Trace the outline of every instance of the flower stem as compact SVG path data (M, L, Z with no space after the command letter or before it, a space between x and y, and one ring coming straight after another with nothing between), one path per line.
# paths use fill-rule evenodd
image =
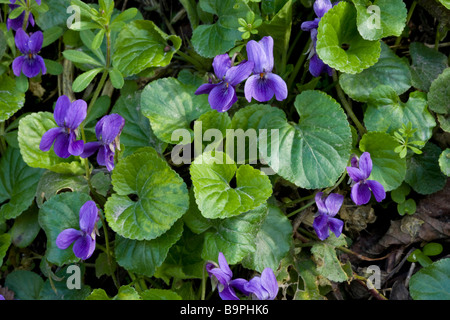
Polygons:
M406 26L408 25L413 13L415 8L417 4L417 0L415 0L411 5L410 10L409 8L408 14L406 20ZM401 35L397 37L393 48L394 52L396 51L399 46L402 39L402 35Z
M297 76L298 73L303 65L307 57L306 53L309 48L311 44L311 39L309 39L304 48L298 59L296 64L288 80L287 84L288 90L292 87L294 81Z
M106 247L106 251L108 263L112 277L114 283L117 288L119 287L117 280L113 271L111 259L111 254L109 240L108 231L106 226L106 222L102 215L103 214L99 214L100 219L102 223L102 227L104 232L105 242Z
M30 11L30 5L29 0L26 0L26 6L24 19L22 27L22 28L25 32L26 30L28 23Z
M337 70L333 70L333 80L336 84L336 88L338 96L342 104L348 115L352 120L356 126L358 130L360 135L363 136L367 131L357 118L352 109L352 108L347 100L343 91L339 83L338 77L336 71Z
M285 216L288 218L291 217L296 214L306 209L315 203L315 201L312 201L307 204L292 212Z

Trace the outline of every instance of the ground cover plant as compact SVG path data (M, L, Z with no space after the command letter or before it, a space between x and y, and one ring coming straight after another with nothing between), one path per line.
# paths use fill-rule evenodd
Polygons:
M331 2L327 0L116 0L0 0L0 300L370 300L441 300L450 298L449 139L450 91L449 50L450 3L446 0L354 0Z

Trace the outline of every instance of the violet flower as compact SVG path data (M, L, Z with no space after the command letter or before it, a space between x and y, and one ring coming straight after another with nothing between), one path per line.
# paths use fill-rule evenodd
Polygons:
M86 102L80 99L71 103L69 98L64 95L59 97L56 103L54 113L54 118L58 126L49 130L43 135L39 146L40 150L45 152L50 150L50 149L54 142L54 150L57 155L62 158L67 158L71 155L77 156L82 154L84 144L83 140L76 140L79 125L83 122L86 117L87 110L87 106Z
M344 196L339 194L333 193L329 194L325 200L322 199L323 195L323 192L318 192L315 197L315 201L318 208L318 213L313 222L313 227L316 233L320 240L324 240L329 237L329 230L331 230L337 238L341 235L343 227L343 221L336 218L334 218L342 205L344 200Z
M356 205L362 205L368 203L371 197L371 192L373 193L377 202L380 202L385 199L386 195L383 185L377 181L368 179L372 171L372 161L369 152L364 152L358 160L355 156L351 161L351 167L347 167L347 171L350 177L353 181L351 192L351 198Z
M0 300L6 300L3 295L0 294Z
M274 300L279 292L278 283L273 271L271 268L265 268L261 274L261 276L257 276L253 277L249 282L244 279L236 279L231 281L231 285L246 295L251 297L255 300Z
M254 63L253 71L253 75L248 78L245 84L244 90L246 99L251 102L252 97L259 102L265 102L270 100L274 95L278 101L286 100L288 92L286 83L281 77L273 73L272 72L274 66L273 49L274 42L272 37L267 36L262 38L259 42L252 40L247 43L247 50L248 60Z
M92 155L98 150L97 159L97 163L102 166L106 166L109 172L114 169L114 157L116 148L120 151L120 146L119 137L125 124L125 119L118 114L111 114L103 117L97 122L95 129L98 141L94 142L89 142L84 145L84 150L81 155L82 158L86 158Z
M19 16L13 19L8 18L7 21L7 30L13 29L15 31L22 28L23 26L25 16L25 12L22 12ZM27 23L27 28L30 23L33 27L35 24L34 18L32 14L30 12L29 15ZM11 10L11 11L19 7L19 5L15 4L17 0L10 0L10 2L9 6ZM41 4L41 0L36 0L36 1L40 6Z
M229 266L225 257L222 252L219 252L218 261L219 265L218 266L214 263L206 263L206 270L213 281L217 283L219 294L222 300L239 300L232 286L230 285L233 274Z
M311 46L309 49L309 55L308 59L310 60L309 65L309 70L311 74L315 77L317 77L324 72L327 72L331 77L333 69L324 63L319 57L316 52L317 33L318 33L317 29L320 21L324 14L333 7L330 0L316 0L313 6L315 13L318 17L311 21L306 21L302 23L301 28L304 31L309 31L311 32L310 36L312 41Z
M27 78L32 78L38 75L41 70L44 75L46 72L46 67L43 58L38 54L42 47L43 41L43 33L40 31L35 32L30 36L24 31L22 29L18 29L15 36L15 42L17 47L22 54L22 55L15 58L12 64L13 72L18 78L22 72Z
M219 81L218 83L212 83L212 82L201 85L195 92L196 95L203 94L209 94L208 100L211 107L220 112L224 112L231 108L232 105L238 100L235 87L250 76L253 68L253 62L251 62L244 60L237 66L233 66L230 58L227 53L215 57L213 61L213 67L215 75Z
M88 201L80 208L79 215L79 220L80 230L78 230L71 228L63 230L57 237L56 242L57 247L63 250L68 248L74 242L73 251L76 257L86 261L94 252L96 243L96 224L99 219L97 205L92 201Z

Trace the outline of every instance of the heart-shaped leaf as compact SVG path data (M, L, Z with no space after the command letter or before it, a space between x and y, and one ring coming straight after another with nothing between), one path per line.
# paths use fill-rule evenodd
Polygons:
M146 69L152 67L162 67L169 64L173 55L181 46L181 40L178 36L166 34L155 25L152 21L146 20L136 20L126 24L126 25L119 34L115 42L115 50L112 57L113 65L121 72L123 76L128 76L140 73Z
M178 219L185 213L189 206L189 197L186 185L177 173L170 168L166 161L161 158L153 148L147 147L139 150L133 154L120 160L112 174L112 185L116 193L109 197L105 205L105 214L110 227L122 237L137 240L152 240L167 232Z
M400 36L406 24L407 12L406 6L403 0L377 0L368 2L364 0L352 0L357 10L357 21L358 29L363 38L369 40L378 40L390 36Z
M53 197L49 200L45 202L39 211L39 223L47 237L46 260L59 266L76 262L80 260L80 259L76 257L72 249L73 245L64 250L59 249L56 245L56 238L64 229L72 228L80 230L79 215L80 208L88 201L92 199L88 194L76 192L64 192Z
M308 90L297 96L294 105L300 117L299 124L288 122L284 114L271 114L261 120L259 127L267 130L267 147L261 141L261 134L259 138L261 156L277 174L300 187L310 189L322 188L332 186L344 171L350 155L352 136L347 117L338 103L324 92ZM274 133L278 134L278 139L274 139Z
M321 60L331 67L345 73L356 74L373 65L377 62L380 55L380 41L375 41L365 40L359 33L357 26L357 15L356 10L353 4L346 2L339 2L322 17L319 23L317 39L316 50Z
M388 85L395 90L398 95L402 94L408 90L411 86L411 72L408 64L394 53L384 42L381 42L381 52L380 57L377 63L357 74L341 74L339 78L339 83L346 94L356 101L365 102L367 101L371 92L379 85Z
M427 109L427 98L425 93L417 91L410 93L409 100L405 103L402 102L395 91L389 86L381 85L372 91L369 98L367 110L364 114L364 122L368 131L373 131L386 132L391 134L411 122L413 129L417 129L414 133L410 141L427 141L431 138L433 129L436 125L434 118Z
M16 81L15 81L6 74L0 75L0 93L1 91L0 100L0 121L4 121L10 118L16 112L23 107L25 100L25 94L16 88Z
M255 238L259 231L262 223L268 214L268 207L266 202L255 209L234 217L225 219L217 219L211 220L212 228L207 231L205 235L205 240L202 255L204 260L216 261L220 251L226 256L228 264L235 264L241 262L244 257L256 250Z
M360 150L363 152L369 152L373 163L373 167L372 172L369 178L371 180L375 180L381 183L386 191L390 191L395 189L400 186L404 179L406 174L406 160L399 157L399 155L393 150L399 145L392 136L386 133L378 132L369 132L363 136L360 142Z
M178 140L172 141L172 135L175 134L174 139L180 138L175 133L177 129L186 130L191 136L191 143L194 136L194 132L191 128L191 122L198 119L201 115L211 110L207 95L194 95L195 88L191 86L185 85L175 78L163 78L152 82L145 87L141 95L141 109L143 114L150 119L151 126L156 136L161 140L170 144L176 144Z
M115 253L117 263L129 271L152 277L155 272L156 268L160 266L165 260L170 248L180 239L183 231L183 224L181 220L178 220L168 231L157 238L152 240L145 240L141 241L128 239L122 237L118 235L116 236Z
M0 160L0 203L4 202L9 199L9 201L0 206L0 221L16 218L31 205L34 199L37 186L43 170L29 167L22 159L19 149L9 147Z
M450 175L450 148L446 148L441 154L439 158L439 165L441 170L445 175L449 177Z
M415 300L450 300L450 259L446 258L437 261L428 266L423 268L413 275L410 280L410 291L411 297Z
M446 68L431 84L430 89L428 95L429 108L433 111L440 114L450 114L450 85L449 87L450 79L450 68Z
M196 201L203 216L207 218L228 218L256 208L266 201L272 193L272 186L269 178L260 171L249 165L242 165L238 168L232 159L222 152L215 152L211 151L203 154L195 159L190 168L190 172L194 188ZM231 181L236 174L236 186L230 186Z
M48 130L57 126L53 118L53 114L46 112L38 112L27 115L19 121L18 138L20 149L23 159L27 164L29 166L35 168L44 168L58 173L79 175L84 173L84 168L80 161L76 161L74 156L64 159L57 156L53 150L53 146L49 151L44 152L39 149L39 145L42 137Z

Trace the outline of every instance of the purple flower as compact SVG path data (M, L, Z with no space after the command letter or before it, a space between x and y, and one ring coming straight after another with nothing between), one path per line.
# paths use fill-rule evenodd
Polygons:
M324 240L329 237L329 230L331 230L337 238L341 235L344 222L334 217L339 211L344 199L343 195L332 193L324 200L322 199L323 195L323 192L318 192L315 197L315 201L318 208L318 213L314 220L313 227L316 233L320 240Z
M79 215L79 220L80 230L78 230L71 228L63 230L58 236L56 240L56 244L58 248L63 250L68 248L74 242L73 251L76 257L86 261L93 253L96 243L96 224L99 219L97 205L92 201L88 201L80 208Z
M29 78L32 78L38 75L41 70L44 75L46 72L46 67L43 58L37 54L41 49L43 41L43 33L40 31L35 32L29 37L26 32L21 29L18 29L15 36L15 42L17 47L22 54L22 55L14 59L12 66L14 74L18 77L22 73Z
M25 16L25 12L22 12L19 16L13 19L8 18L7 21L7 30L13 29L15 31L22 28ZM19 7L19 5L16 5L16 0L10 0L11 5L10 3L9 6L11 10L13 10ZM30 22L33 27L35 23L33 15L30 12L29 17L27 23L27 28ZM41 0L37 0L35 1L39 4L37 5L41 5Z
M260 102L265 102L270 100L274 95L279 102L287 98L288 91L285 81L279 76L273 73L272 72L274 66L273 51L273 37L267 36L262 38L259 42L252 40L247 43L247 53L249 61L254 62L253 75L248 78L245 84L244 90L246 99L250 102L252 98Z
M246 295L251 296L255 299L260 300L274 300L279 292L278 283L273 271L271 268L265 268L261 274L261 276L257 276L253 277L249 282L244 279L236 279L231 281L231 285Z
M112 171L114 168L114 157L116 148L120 150L120 146L119 137L125 124L125 119L118 114L111 114L103 117L97 122L95 129L98 141L94 142L89 142L84 145L84 150L81 155L82 158L86 158L92 155L98 150L97 159L97 164L107 167L108 171Z
M307 21L302 23L301 28L304 31L309 31L311 32L310 36L312 41L311 46L309 50L309 60L310 58L309 69L310 73L315 77L317 77L324 72L327 72L331 77L333 69L324 63L319 57L316 52L317 33L318 33L317 29L320 21L324 14L333 7L330 0L316 0L313 7L317 16L318 17L311 21Z
M4 296L0 294L0 300L5 300Z
M230 58L227 53L215 57L213 61L213 67L215 75L219 81L218 83L207 83L200 86L195 93L196 95L203 94L209 94L208 100L211 107L220 112L224 112L231 108L231 106L238 100L235 88L238 84L248 78L252 72L253 62L251 62L244 60L237 66L233 66Z
M347 167L347 171L350 177L353 181L351 192L351 198L355 204L360 205L368 203L371 197L371 190L374 195L377 202L380 202L385 199L386 195L383 185L377 181L368 179L372 171L372 161L369 152L364 152L358 160L355 156L351 161L351 167Z
M56 103L54 113L54 118L58 126L47 131L42 137L39 147L41 151L49 151L54 142L54 150L57 155L62 158L67 158L71 155L79 156L83 151L84 140L76 140L79 125L83 122L86 117L87 110L87 106L86 102L80 99L71 103L69 98L64 95L59 97Z
M218 266L214 263L207 263L206 268L207 271L212 280L217 283L219 294L222 300L239 300L232 286L230 285L233 274L229 266L225 257L222 252L219 252L218 261L219 265Z

